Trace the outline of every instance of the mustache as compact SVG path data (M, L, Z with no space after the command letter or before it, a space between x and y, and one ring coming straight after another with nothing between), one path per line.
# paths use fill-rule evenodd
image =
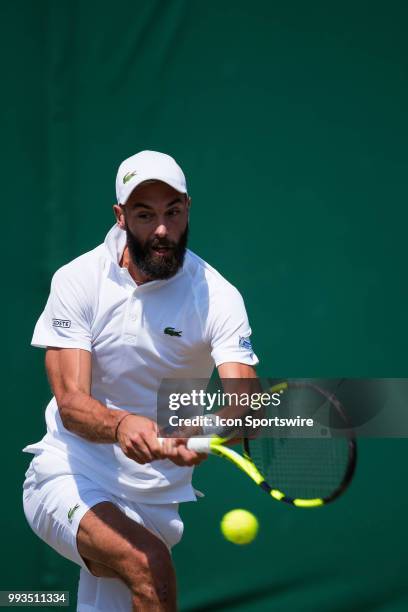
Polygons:
M172 241L171 241L164 239L160 240L158 239L154 239L149 242L149 247L154 249L157 248L169 248L173 249L178 245Z

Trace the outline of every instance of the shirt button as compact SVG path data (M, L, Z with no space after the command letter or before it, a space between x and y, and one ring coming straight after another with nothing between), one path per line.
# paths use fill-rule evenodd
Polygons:
M130 316L130 320L132 321L136 321L137 317L137 315L135 314L131 314Z

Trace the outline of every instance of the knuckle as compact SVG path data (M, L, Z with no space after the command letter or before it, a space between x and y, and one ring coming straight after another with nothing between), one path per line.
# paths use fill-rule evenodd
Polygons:
M125 446L125 454L129 457L133 455L134 455L134 451L131 445L127 444Z

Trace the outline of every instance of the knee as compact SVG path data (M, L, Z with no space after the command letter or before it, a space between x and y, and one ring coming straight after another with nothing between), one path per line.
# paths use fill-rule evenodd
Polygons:
M130 568L134 570L137 573L143 573L147 578L150 574L152 578L156 577L162 577L168 574L172 575L174 571L171 558L169 551L165 545L161 540L157 539L157 541L153 542L142 551L135 546L130 545L128 553L129 553L128 559Z
M146 597L148 598L152 596L160 600L175 592L176 582L174 569L169 551L162 541L153 542L149 547L142 551L130 544L124 564L125 580L134 595Z

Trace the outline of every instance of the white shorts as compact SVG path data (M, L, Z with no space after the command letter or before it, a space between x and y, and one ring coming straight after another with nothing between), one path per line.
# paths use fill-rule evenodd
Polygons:
M82 612L129 612L131 608L130 591L122 581L112 578L98 578L92 575L78 551L76 538L80 520L89 509L101 502L112 502L117 506L130 518L150 531L162 540L170 550L181 538L183 531L183 523L178 512L178 504L143 504L121 499L104 490L80 474L55 476L38 483L36 479L35 470L31 464L26 474L23 493L23 502L25 515L30 526L37 535L61 555L79 565L81 569L77 611Z

